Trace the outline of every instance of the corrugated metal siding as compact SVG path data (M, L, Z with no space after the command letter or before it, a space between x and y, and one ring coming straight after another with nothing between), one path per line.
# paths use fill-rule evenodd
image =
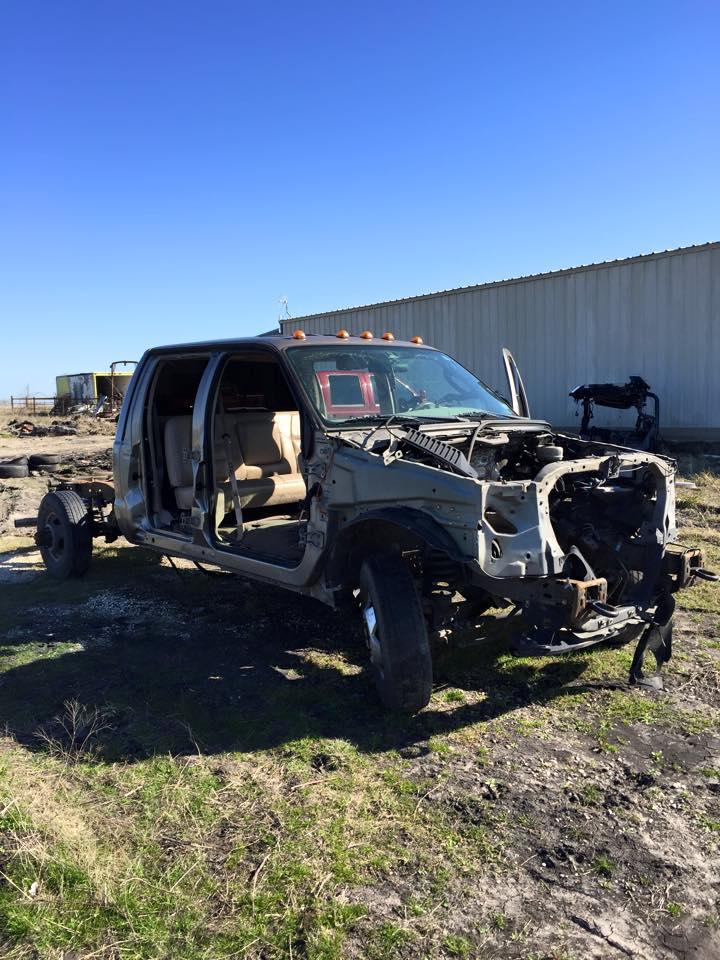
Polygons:
M575 405L566 394L579 383L599 381L624 382L631 373L643 376L660 396L662 426L667 429L720 431L720 243L708 245L521 280L450 291L442 294L285 321L284 330L299 328L316 333L333 333L341 326L356 334L368 328L378 335L390 329L400 340L416 335L455 357L491 385L505 392L499 351L508 345L518 361L529 395L533 414L561 425L575 424ZM627 422L629 415L597 411L596 422Z

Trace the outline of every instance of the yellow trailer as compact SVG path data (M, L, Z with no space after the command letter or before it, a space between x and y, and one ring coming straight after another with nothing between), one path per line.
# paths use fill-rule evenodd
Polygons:
M132 371L118 371L118 367L134 366L137 361L115 361L110 366L110 370L60 375L56 376L56 390L57 406L65 408L79 404L96 404L103 398L107 398L103 412L111 412L121 405L132 376Z

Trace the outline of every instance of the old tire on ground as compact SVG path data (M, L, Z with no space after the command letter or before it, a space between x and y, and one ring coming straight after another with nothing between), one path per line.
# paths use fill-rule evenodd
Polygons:
M35 469L47 466L53 466L63 462L63 455L59 454L34 454L29 457L29 465L30 469Z
M37 524L38 542L43 560L49 574L56 579L68 579L82 576L89 567L92 551L92 538L87 509L81 497L74 492L62 490L46 494L40 505Z
M368 558L363 562L360 573L360 594L363 620L371 661L371 666L378 692L383 703L388 709L408 713L416 713L429 703L432 686L432 662L425 621L419 595L410 571L399 556L388 554Z
M28 477L29 471L27 461L25 463L9 461L0 462L0 479L23 478Z

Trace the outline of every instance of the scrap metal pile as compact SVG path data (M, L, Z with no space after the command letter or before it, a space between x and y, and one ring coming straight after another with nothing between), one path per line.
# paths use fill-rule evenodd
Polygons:
M77 427L73 425L72 421L68 420L61 421L57 420L52 421L49 426L41 426L27 420L12 420L7 426L8 431L15 436L24 437L65 436L77 435L79 431Z

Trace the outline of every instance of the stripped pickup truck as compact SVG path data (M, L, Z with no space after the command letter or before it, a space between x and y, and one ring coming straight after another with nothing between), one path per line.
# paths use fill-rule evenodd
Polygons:
M509 400L499 396L449 356L415 340L401 343L390 334L315 336L297 330L293 335L167 346L149 350L138 365L121 411L114 446L114 485L65 483L45 495L39 510L36 539L51 576L81 576L89 567L94 536L111 541L121 536L146 548L312 596L361 618L377 689L387 708L413 712L426 705L432 690L432 658L428 639L463 597L472 613L510 604L519 611L515 649L523 654L560 654L603 642L638 642L631 680L658 684L659 667L670 655L674 593L699 578L718 579L703 567L700 551L677 543L675 524L675 465L665 457L559 434L546 422L531 418L522 381L510 353L504 352ZM653 677L642 666L647 653L655 656Z

